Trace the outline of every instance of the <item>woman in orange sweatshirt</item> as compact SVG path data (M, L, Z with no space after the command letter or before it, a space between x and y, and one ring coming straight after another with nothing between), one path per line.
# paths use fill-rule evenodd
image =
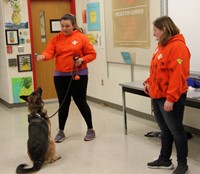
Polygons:
M188 171L187 158L188 152L187 137L184 128L183 123L183 119L186 96L187 90L188 90L187 79L189 75L190 59L190 53L187 47L183 36L180 32L178 28L171 19L171 18L167 16L163 16L156 19L153 24L154 31L154 35L158 41L158 45L153 55L150 68L150 75L145 82L145 87L144 89L145 93L149 94L152 100L153 111L156 120L161 130L161 148L159 158L156 160L147 164L149 168L167 168L169 169L174 168L170 158L172 153L173 142L174 140L177 153L177 159L178 165L172 174L184 174Z
M74 101L81 113L87 125L87 132L84 140L87 141L93 140L95 137L95 132L93 128L92 120L92 116L90 108L86 100L86 95L88 79L88 71L87 64L94 60L96 57L96 52L93 47L86 35L79 31L76 20L75 16L71 14L66 14L60 19L61 28L61 32L57 35L52 38L48 44L47 48L45 50L42 54L37 56L37 61L47 61L55 58L54 84L56 89L57 94L60 108L58 114L59 127L59 131L55 138L55 142L62 142L65 138L64 129L67 119L72 95ZM66 93L67 95L65 99Z

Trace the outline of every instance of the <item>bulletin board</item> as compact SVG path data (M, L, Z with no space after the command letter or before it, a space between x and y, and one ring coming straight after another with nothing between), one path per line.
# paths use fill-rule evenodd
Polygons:
M200 13L199 6L200 8L200 1L198 0L194 0L190 1L186 0L168 0L168 4L167 8L168 10L168 14L173 20L176 24L180 30L180 31L184 36L187 45L190 50L191 54L190 65L190 71L200 73L200 49L199 45L200 37L200 24L198 20Z
M149 38L150 44L144 48L140 48L136 46L116 46L113 41L114 35L113 31L116 31L112 28L114 28L113 21L112 1L110 0L111 1L106 1L104 6L105 22L105 44L106 52L107 62L119 63L126 64L122 55L122 53L129 53L132 60L135 65L140 65L149 66L150 64L151 58L157 44L157 41L155 41L155 37L153 37L153 28L152 24L155 19L161 15L161 1L163 0L158 0L148 1L149 13ZM128 2L127 0L123 0L123 1L127 1Z

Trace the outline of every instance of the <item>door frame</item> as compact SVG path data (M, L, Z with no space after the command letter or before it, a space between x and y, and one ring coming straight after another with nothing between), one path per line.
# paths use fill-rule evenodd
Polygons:
M31 47L32 67L33 78L34 90L35 90L37 86L36 81L36 77L35 64L34 57L35 59L34 54L35 54L34 51L34 43L33 45L34 41L33 35L32 20L31 5L31 1L33 0L29 0L27 1L28 7L28 17L29 21L30 33L30 38L31 42L30 43ZM66 0L66 2L70 2L70 12L75 15L76 15L76 5L75 0ZM54 1L58 1L56 0L51 0Z

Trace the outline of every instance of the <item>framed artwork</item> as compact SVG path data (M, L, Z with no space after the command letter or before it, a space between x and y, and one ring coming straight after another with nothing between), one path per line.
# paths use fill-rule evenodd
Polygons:
M60 19L50 19L50 32L53 33L59 33L61 30Z
M31 55L32 54L20 54L22 55L17 55L18 70L18 72L32 71L30 70L32 70Z
M19 39L18 30L5 30L6 38L6 45L19 45Z
M12 78L12 87L13 97L14 103L19 103L26 102L22 99L20 99L20 96L23 95L30 95L33 90L33 88L32 77L28 77L30 76L26 77L16 77Z

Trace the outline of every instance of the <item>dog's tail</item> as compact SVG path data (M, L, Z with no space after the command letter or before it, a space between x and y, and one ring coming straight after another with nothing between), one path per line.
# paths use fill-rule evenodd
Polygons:
M17 167L16 172L17 174L21 174L26 173L36 172L40 170L43 164L43 162L41 161L37 162L34 162L33 167L31 168L26 168L27 166L27 164L21 164Z

